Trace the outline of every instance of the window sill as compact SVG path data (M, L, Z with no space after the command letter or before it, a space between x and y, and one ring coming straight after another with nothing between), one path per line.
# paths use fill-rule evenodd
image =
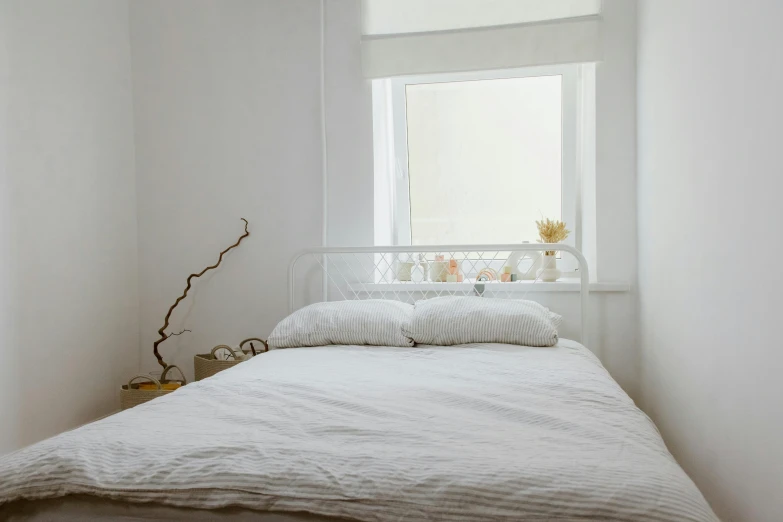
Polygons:
M397 281L392 283L353 283L349 285L350 289L355 292L421 292L425 291L439 292L470 291L474 284L472 281L458 283L450 282L436 282L418 283ZM535 293L542 292L579 292L581 284L577 281L562 280L555 282L530 281L478 283L485 285L485 289L506 292ZM589 291L596 293L621 293L630 291L630 284L618 282L594 282L589 284Z

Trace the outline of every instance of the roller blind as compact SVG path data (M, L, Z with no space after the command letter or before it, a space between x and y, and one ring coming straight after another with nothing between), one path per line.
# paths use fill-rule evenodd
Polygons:
M404 75L496 69L541 65L594 62L601 59L601 37L600 0L362 0L364 74L371 79Z

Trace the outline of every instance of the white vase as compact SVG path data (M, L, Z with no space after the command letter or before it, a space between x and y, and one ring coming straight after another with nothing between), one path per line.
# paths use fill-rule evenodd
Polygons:
M414 262L398 262L397 269L397 280L404 282L410 282L412 279L412 274L414 266Z
M448 273L448 262L444 261L436 261L430 264L430 276L432 282L446 282Z
M557 267L556 258L556 254L546 254L541 257L541 267L537 272L537 277L540 281L547 282L555 282L562 276L562 272Z

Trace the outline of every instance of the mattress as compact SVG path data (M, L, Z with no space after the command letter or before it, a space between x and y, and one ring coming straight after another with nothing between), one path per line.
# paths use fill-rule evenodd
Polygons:
M669 454L654 425L619 387L589 350L574 342L562 340L555 348L534 348L495 344L405 348L336 346L273 351L156 400L0 458L0 513L10 514L34 501L79 495L126 503L185 508L247 510L277 514L296 513L370 521L427 520L471 521L550 520L717 521L698 489Z

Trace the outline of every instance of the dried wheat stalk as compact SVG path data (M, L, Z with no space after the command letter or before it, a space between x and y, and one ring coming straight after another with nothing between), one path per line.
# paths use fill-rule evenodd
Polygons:
M561 221L547 218L536 222L541 242L544 243L558 243L566 239L571 232L565 228L567 226ZM554 255L555 251L546 251L546 255Z

